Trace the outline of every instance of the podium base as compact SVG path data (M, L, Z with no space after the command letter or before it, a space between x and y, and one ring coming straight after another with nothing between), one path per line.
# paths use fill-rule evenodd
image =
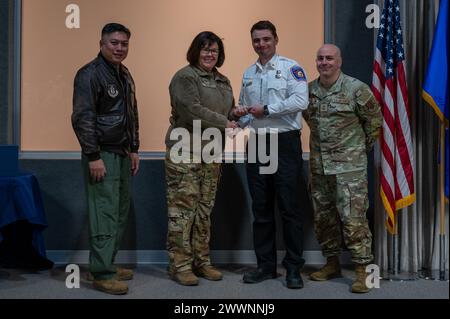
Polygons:
M419 272L419 277L422 279L428 280L445 281L449 281L449 272L450 271L446 270L447 271L433 270L424 269Z
M395 274L391 272L383 272L381 275L381 279L385 280L394 281L400 281L398 282L407 281L415 281L419 279L419 277L417 273L411 272L400 272L396 274Z

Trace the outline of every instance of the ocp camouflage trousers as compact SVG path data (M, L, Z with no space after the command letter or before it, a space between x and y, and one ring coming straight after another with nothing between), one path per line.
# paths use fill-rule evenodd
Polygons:
M211 212L214 205L220 169L220 164L213 163L209 164L203 163L174 163L166 156L165 166L167 190L168 218L168 226L167 247L169 258L169 272L178 272L210 264L209 250L210 232L211 223L210 218Z
M366 170L362 171L346 173L334 175L324 175L312 174L311 181L311 192L314 211L314 224L316 235L325 257L336 256L340 254L342 249L342 236L347 247L352 253L352 261L359 264L367 264L373 260L373 256L371 251L372 235L368 225L366 214L369 204L368 198L367 175Z

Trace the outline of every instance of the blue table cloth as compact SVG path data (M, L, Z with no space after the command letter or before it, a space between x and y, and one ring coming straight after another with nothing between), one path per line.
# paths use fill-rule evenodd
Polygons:
M22 172L12 176L0 176L0 229L6 226L19 221L26 221L31 225L32 233L32 245L42 258L46 258L46 251L42 232L47 226L47 222L41 193L37 178L33 174L26 172ZM0 243L3 238L0 232Z

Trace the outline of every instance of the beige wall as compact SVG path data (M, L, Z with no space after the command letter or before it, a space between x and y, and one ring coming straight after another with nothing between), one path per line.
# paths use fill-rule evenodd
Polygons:
M296 60L302 65L311 80L317 75L314 65L315 50L323 43L323 1L295 0L264 1L258 0L231 0L223 1L201 0L132 0L128 1L110 0L23 0L21 139L21 151L70 151L80 149L71 127L72 91L73 78L77 70L95 57L98 52L99 33L103 25L111 21L123 23L131 29L130 54L125 62L136 80L140 117L142 151L164 151L164 136L167 128L170 109L168 93L168 85L173 74L186 63L185 54L190 43L195 35L204 30L213 31L223 38L226 52L226 61L220 71L231 79L235 97L238 98L242 71L257 59L251 46L249 30L253 23L262 19L271 20L277 27L280 40L277 51L281 54ZM66 16L65 7L72 3L79 5L81 12L81 29L67 29L65 25ZM304 149L308 150L307 144L308 132L304 130L303 139Z

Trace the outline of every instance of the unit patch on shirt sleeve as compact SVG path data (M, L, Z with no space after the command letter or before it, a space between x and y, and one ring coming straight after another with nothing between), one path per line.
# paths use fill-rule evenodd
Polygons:
M290 70L292 75L295 79L297 81L307 81L306 76L303 70L300 66L296 65L290 68Z

